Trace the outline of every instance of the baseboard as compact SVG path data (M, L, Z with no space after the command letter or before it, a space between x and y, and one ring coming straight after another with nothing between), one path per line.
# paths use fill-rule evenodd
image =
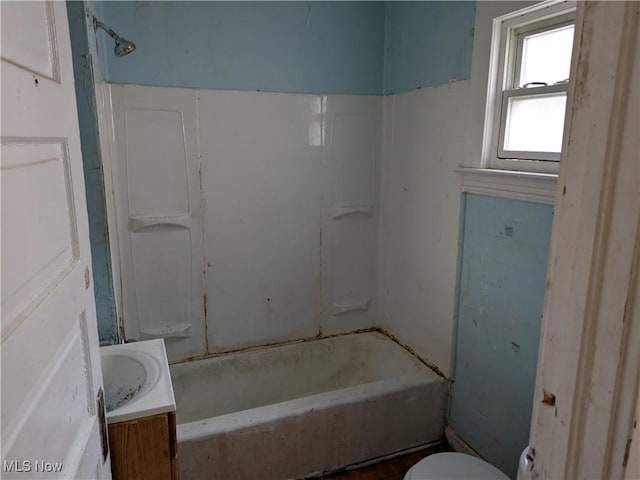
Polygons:
M480 458L482 458L480 454L477 452L468 444L449 426L447 426L444 431L445 437L450 446L457 452L468 454Z

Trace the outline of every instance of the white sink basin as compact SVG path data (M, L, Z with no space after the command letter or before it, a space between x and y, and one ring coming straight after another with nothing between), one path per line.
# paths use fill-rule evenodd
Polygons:
M159 367L156 360L146 353L133 350L120 352L103 352L102 357L102 367L105 395L106 411L110 412L127 404L150 390L159 379Z
M175 410L175 403L163 340L151 340L101 348L101 356L107 418L109 423L125 421Z

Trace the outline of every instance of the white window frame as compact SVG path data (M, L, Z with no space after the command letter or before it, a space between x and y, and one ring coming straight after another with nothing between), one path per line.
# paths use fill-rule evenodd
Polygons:
M523 152L507 151L503 149L508 99L517 96L549 95L568 91L568 83L530 88L514 88L514 79L518 77L518 73L522 39L525 35L537 31L542 31L574 23L576 5L574 1L551 0L495 18L493 22L491 49L491 58L498 58L497 62L492 60L488 83L487 110L485 118L485 139L491 139L484 142L483 163L484 168L554 174L558 172L559 153L545 152Z

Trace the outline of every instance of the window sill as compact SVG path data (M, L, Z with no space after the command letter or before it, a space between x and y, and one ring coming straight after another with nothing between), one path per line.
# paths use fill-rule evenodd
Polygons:
M469 193L530 201L539 203L554 204L557 180L557 174L550 174L491 169L462 167L455 170L461 176L462 191Z

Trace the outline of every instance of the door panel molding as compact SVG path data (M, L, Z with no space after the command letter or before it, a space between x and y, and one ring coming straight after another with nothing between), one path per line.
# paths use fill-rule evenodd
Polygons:
M32 478L111 478L109 459L102 458L99 425L94 393L103 387L93 289L91 283L91 260L88 223L68 24L65 2L42 2L1 2L2 40L2 78L0 83L2 110L1 204L2 208L2 331L0 352L2 363L2 451L3 475L9 477L25 476ZM43 461L58 464L54 472L38 470Z

